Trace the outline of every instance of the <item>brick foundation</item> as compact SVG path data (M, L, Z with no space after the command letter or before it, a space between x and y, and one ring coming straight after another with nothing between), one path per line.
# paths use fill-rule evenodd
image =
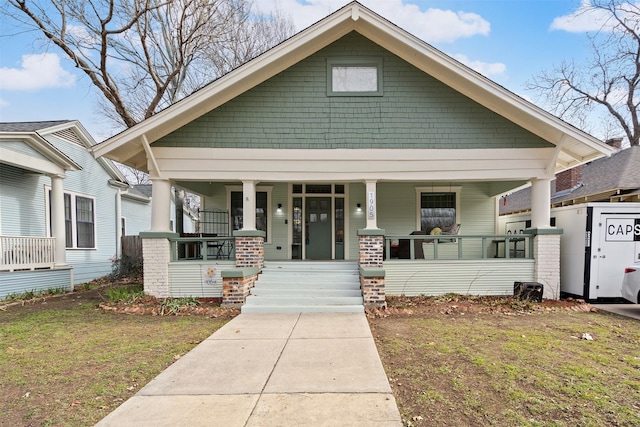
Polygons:
M222 302L222 306L229 307L239 307L243 305L251 289L254 285L258 275L249 275L251 276L223 278Z
M366 307L372 307L370 306L381 307L386 306L385 289L385 277L365 277L361 275L360 278L360 282L364 303Z

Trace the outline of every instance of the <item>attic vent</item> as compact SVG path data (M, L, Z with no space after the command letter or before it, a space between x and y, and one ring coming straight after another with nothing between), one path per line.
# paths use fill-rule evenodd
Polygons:
M84 145L82 141L74 130L70 128L62 130L52 133L57 137L84 147Z

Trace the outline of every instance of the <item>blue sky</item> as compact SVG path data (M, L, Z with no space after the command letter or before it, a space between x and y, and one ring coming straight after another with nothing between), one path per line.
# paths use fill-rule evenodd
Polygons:
M535 95L524 90L525 82L541 70L548 69L566 59L583 60L590 54L585 31L594 29L598 18L586 15L576 15L585 0L423 0L360 0L363 4L397 25L468 65L510 90L528 99ZM0 121L25 121L78 119L99 142L116 133L97 112L98 94L85 76L81 73L53 46L45 48L39 40L40 34L23 31L6 17L0 17ZM255 0L255 5L265 12L277 7L292 17L298 31L345 5L348 0Z

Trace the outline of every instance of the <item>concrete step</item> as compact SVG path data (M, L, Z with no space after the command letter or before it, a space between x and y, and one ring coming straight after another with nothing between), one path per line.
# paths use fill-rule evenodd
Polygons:
M364 312L363 300L360 288L357 264L352 262L315 262L285 261L283 262L266 262L264 267L254 287L242 308L242 313L318 312Z
M330 289L304 288L282 287L258 286L260 287L254 287L251 291L251 295L257 296L272 297L305 296L305 297L324 296L355 297L361 297L362 294L360 288L340 288Z
M277 296L265 296L249 295L246 300L245 305L254 305L269 306L280 305L285 306L298 305L302 306L329 305L353 305L362 304L363 302L362 296L351 296L347 297L339 296L291 296L287 297Z
M359 280L324 281L320 280L307 281L303 279L293 279L289 278L280 280L264 277L260 277L255 287L261 287L279 289L360 289Z
M242 313L314 313L318 312L327 313L364 313L364 307L362 304L349 306L350 305L340 305L322 306L318 305L314 306L287 306L283 305L279 306L248 306L244 304L241 309Z

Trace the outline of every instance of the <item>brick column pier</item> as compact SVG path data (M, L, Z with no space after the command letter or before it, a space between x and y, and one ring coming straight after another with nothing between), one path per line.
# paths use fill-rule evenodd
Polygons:
M169 272L168 266L171 259L171 245L168 239L172 237L178 237L178 234L173 233L153 232L144 232L139 234L142 239L143 253L143 262L144 292L149 295L159 298L166 298L170 296Z
M241 306L245 301L251 289L254 285L260 271L264 266L264 247L265 233L257 230L234 230L235 244L236 270L222 271L223 285L222 306Z
M240 230L234 232L235 242L235 247L236 267L242 268L249 267L254 267L260 269L264 267L264 246L265 234L263 231L249 230L248 231Z
M556 228L541 228L537 229L527 229L526 233L534 234L533 250L535 261L534 280L544 285L543 298L556 300L560 299L560 237L564 230Z
M365 307L383 307L386 305L385 292L385 272L383 266L384 235L385 231L381 229L363 229L358 231L359 241L359 261L360 281Z

